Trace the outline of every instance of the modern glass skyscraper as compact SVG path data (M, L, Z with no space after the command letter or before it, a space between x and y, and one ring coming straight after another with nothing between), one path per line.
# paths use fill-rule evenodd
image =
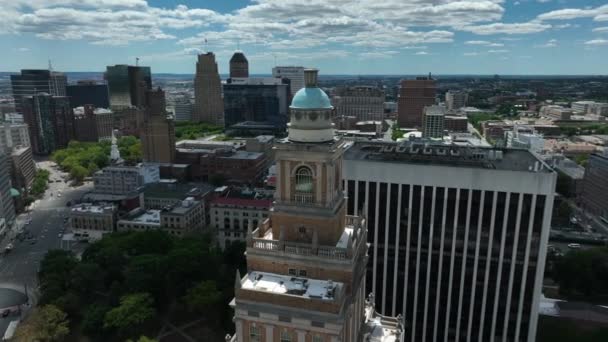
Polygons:
M40 93L33 96L23 98L24 121L28 124L33 154L48 155L58 148L62 148L67 146L70 140L74 139L74 115L69 103L69 98L64 96L54 96L44 93Z
M70 104L72 108L88 105L92 105L97 108L109 108L109 96L107 84L99 84L94 81L79 81L76 85L67 85L67 96L70 97Z
M22 99L27 96L32 96L41 93L47 93L56 96L65 96L66 92L67 78L65 74L42 69L23 69L19 75L10 75L13 96L15 103L15 109L17 113L23 114L23 110Z
M145 106L145 92L152 88L151 73L150 67L142 66L115 65L106 67L105 78L108 84L110 103L111 108L116 109L121 109L131 107L141 107Z

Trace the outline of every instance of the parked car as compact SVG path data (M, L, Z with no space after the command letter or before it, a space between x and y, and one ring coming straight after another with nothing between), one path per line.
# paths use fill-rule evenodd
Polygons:
M567 245L569 247L567 248L576 249L580 249L581 247L581 245L577 243L571 243Z

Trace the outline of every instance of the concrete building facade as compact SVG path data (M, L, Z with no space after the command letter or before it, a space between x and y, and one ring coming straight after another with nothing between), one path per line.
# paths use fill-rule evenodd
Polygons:
M212 51L204 54L199 54L196 66L196 72L194 80L195 100L193 109L192 120L196 122L206 122L220 126L224 126L224 105L222 97L222 86L215 57Z
M90 105L86 105L83 107L78 107L74 108L74 114L75 138L79 141L97 142L101 140L107 140L111 139L114 125L114 119L113 112L110 110L102 108L96 108Z
M556 174L530 152L519 150L417 144L413 143L357 142L345 153L344 168L345 188L348 195L347 213L367 217L368 241L372 245L366 289L376 294L376 304L382 314L402 314L408 325L407 341L535 341L536 331L556 179Z
M171 163L175 162L175 134L174 121L167 116L164 90L159 89L147 91L146 96L147 105L145 113L145 117L142 134L142 142L143 158L144 162Z
M467 92L460 90L449 90L445 95L445 100L447 109L451 111L460 109L467 106L468 94Z
M33 158L31 147L16 147L11 151L12 167L12 186L22 193L25 192L25 193L29 192L34 180L36 171L36 165Z
M15 147L29 147L31 146L28 127L26 124L12 124L8 122L0 124L0 149L8 153Z
M358 121L380 121L384 119L384 109L385 95L383 90L376 87L368 86L355 86L353 87L340 87L335 90L332 99L332 103L336 110L336 116L341 117L356 117Z
M106 167L96 172L93 176L94 188L94 192L102 194L107 194L111 195L124 196L140 191L145 184L157 182L161 179L158 166L149 164L140 164L136 166L121 166L119 165Z
M247 59L242 51L236 51L232 56L229 63L229 74L230 78L249 78L249 67Z
M435 105L424 107L423 137L428 138L443 138L445 131L445 114L446 112L445 107Z
M295 93L304 87L304 67L298 66L277 66L272 68L272 76L276 78L283 78L289 80L291 96L295 95Z
M262 222L267 219L272 204L272 200L264 199L251 199L219 197L209 201L210 224L217 234L217 239L219 246L223 249L227 246L236 241L246 242L247 228L250 222L256 227Z
M102 238L104 234L111 233L116 230L117 214L117 208L114 204L106 203L95 204L89 203L82 203L73 206L70 210L69 217L69 224L74 234L86 239L97 240Z

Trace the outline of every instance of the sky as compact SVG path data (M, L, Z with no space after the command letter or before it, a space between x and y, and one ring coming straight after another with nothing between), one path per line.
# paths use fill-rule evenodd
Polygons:
M150 65L153 73L194 73L197 53L214 51L221 74L227 72L229 57L239 48L248 57L251 74L269 74L274 65L297 65L320 68L320 74L347 74L356 75L379 74L516 74L520 75L579 74L608 74L608 2L602 0L255 0L0 0L0 71L15 71L28 68L46 68L50 59L55 71L104 71L106 65L135 63L135 57L140 58L140 65Z

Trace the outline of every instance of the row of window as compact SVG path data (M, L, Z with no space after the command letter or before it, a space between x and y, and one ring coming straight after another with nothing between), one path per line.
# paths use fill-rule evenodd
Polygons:
M251 342L261 342L261 326L251 325L249 334ZM298 341L294 334L287 330L283 330L280 334L280 342L287 342ZM324 342L324 338L321 336L316 334L312 336L312 342Z

